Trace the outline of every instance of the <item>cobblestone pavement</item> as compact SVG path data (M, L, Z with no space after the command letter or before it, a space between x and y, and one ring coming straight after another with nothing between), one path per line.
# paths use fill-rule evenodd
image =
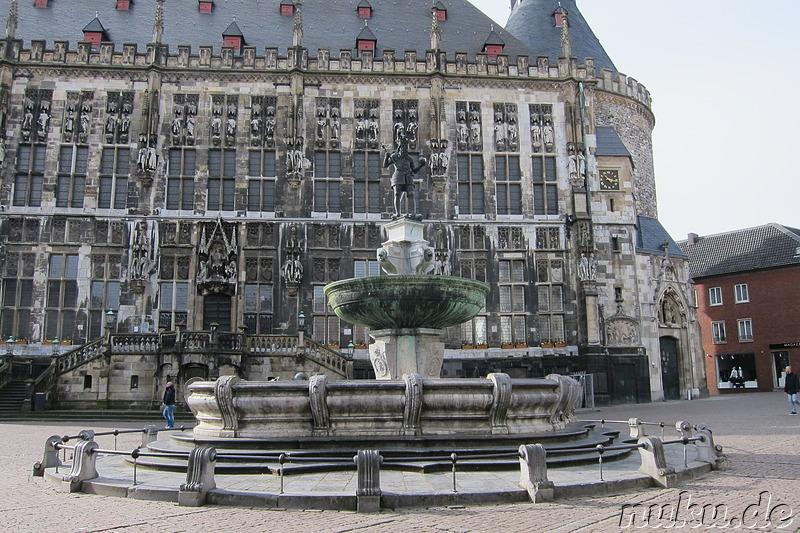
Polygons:
M127 532L177 533L182 532L350 532L363 530L373 532L450 532L617 531L656 528L687 530L726 529L773 531L800 531L800 457L800 416L790 416L783 392L737 394L700 400L621 406L581 413L580 419L622 420L635 416L647 421L706 423L714 432L716 442L724 447L730 461L730 469L688 482L679 488L664 490L653 489L615 496L560 501L546 504L525 504L416 509L368 515L337 511L297 511L218 507L184 508L172 503L142 501L85 494L63 494L40 478L30 477L32 464L40 459L46 437L56 434L74 434L88 426L94 429L141 428L143 423L122 420L110 427L106 421L96 426L82 422L17 422L0 424L0 530L18 533ZM119 449L131 449L140 441L140 435L119 436ZM113 437L97 437L101 447L113 447ZM628 507L623 513L623 506L639 504L643 507Z

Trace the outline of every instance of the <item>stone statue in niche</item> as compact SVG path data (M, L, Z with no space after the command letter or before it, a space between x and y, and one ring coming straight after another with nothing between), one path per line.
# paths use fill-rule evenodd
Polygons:
M265 123L264 128L265 139L269 147L272 147L274 143L276 123L275 116L275 108L272 106L268 106L266 110L266 119Z
M366 141L367 129L367 124L364 115L364 109L358 108L355 112L355 140L356 148L360 148L363 147Z
M403 121L403 111L400 109L396 109L394 112L394 142L396 146L399 146L401 136L405 137L404 136L405 129L405 125Z
M225 226L219 218L213 225L204 225L201 234L198 253L198 268L197 281L198 287L204 294L221 293L232 294L235 290L236 283L238 278L238 258L235 226Z
M330 129L330 144L332 148L338 148L340 140L340 131L341 127L340 120L340 111L338 107L332 107L330 111L331 118Z
M75 113L75 102L71 102L67 104L66 115L63 128L64 134L64 138L65 142L71 142L74 134L76 120Z
M495 141L495 146L497 151L506 151L506 126L504 122L504 118L502 112L496 112L495 115L494 131Z
M181 107L176 107L174 111L174 116L171 127L172 141L173 145L180 145L181 141L183 125L183 116L182 118L183 111Z
M318 105L316 112L317 119L316 136L316 142L317 146L321 147L325 147L327 142L326 136L327 122L326 111L324 107Z
M373 108L369 110L368 131L368 140L370 148L377 148L379 143L380 127L378 117L379 117L377 108Z
M286 244L285 260L281 268L281 272L285 282L288 284L297 285L302 281L303 275L303 266L301 258L301 244L297 236L297 227L293 225L290 229L290 234Z
M222 132L222 120L223 106L221 102L215 101L212 107L211 134L213 146L219 146Z
M517 122L517 117L515 113L509 113L507 119L508 124L507 125L508 133L507 137L509 150L512 151L518 151L518 142L519 130Z
M409 147L412 149L416 147L418 131L418 125L417 110L414 108L410 108L408 111L408 123L406 126L406 137Z
M46 138L47 134L50 116L49 114L50 110L50 104L46 101L41 101L39 108L39 114L37 120L38 129L37 134L39 140L43 140Z
M477 110L470 113L470 125L471 139L472 145L473 150L480 150L482 142L481 139L481 125L480 114Z

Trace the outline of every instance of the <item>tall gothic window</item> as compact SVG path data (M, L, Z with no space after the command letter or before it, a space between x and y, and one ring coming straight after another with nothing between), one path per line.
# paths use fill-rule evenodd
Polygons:
M354 202L354 213L380 213L382 208L381 201L380 179L381 177L381 160L380 153L375 151L361 151L354 153L354 190L353 194Z
M95 339L104 335L104 321L105 313L110 309L115 310L119 308L120 287L120 270L121 256L116 254L93 254L92 259L92 278L90 290L89 311L89 330L87 334L87 339Z
M5 269L3 283L3 290L2 313L0 317L0 333L3 339L11 337L18 339L32 339L31 314L33 303L35 254L6 252Z
M40 144L21 144L18 149L13 202L13 206L28 206L37 207L41 206L46 150L46 145Z
M558 205L557 183L556 170L556 161L555 157L549 156L540 156L536 155L532 157L532 177L534 197L534 215L555 215L559 214Z
M188 257L181 255L166 255L161 256L160 265L159 301L158 305L159 313L159 326L169 330L174 330L177 325L187 326L189 293L189 284L188 280L189 268Z
M87 174L88 152L88 146L62 145L59 154L58 179L56 197L56 207L82 208L83 204Z
M537 268L538 324L538 331L539 339L543 342L554 342L558 341L565 342L563 281L563 261L559 259L541 259L536 262Z
M75 320L78 304L78 254L51 254L49 257L47 291L45 331L45 339L50 340L57 338L63 340L72 339L75 328Z
M341 212L341 155L339 152L327 151L316 151L314 157L314 203L313 210L316 212L322 212L337 213Z
M460 214L485 214L484 189L484 168L482 154L458 154L458 205Z
M250 334L273 334L273 272L274 258L270 256L259 256L257 252L248 252L245 263L246 277L244 307L244 322Z
M495 156L496 174L497 204L497 215L522 215L521 175L519 156L513 155L499 155Z
M209 151L209 162L208 166L209 172L208 185L207 208L210 211L231 211L235 210L234 202L235 194L235 174L236 150L213 149Z
M102 209L125 209L127 201L127 189L130 172L130 149L126 147L105 146L102 153L100 170L98 202L98 207Z
M172 210L194 210L194 205L196 162L196 153L194 149L188 148L171 148L169 152L166 204L166 208Z
M251 150L249 154L248 175L248 212L275 212L275 191L277 175L276 166L276 155L274 150Z
M501 339L501 343L527 343L527 313L525 293L527 284L525 278L525 260L502 260L498 262L499 275L498 282L499 282Z

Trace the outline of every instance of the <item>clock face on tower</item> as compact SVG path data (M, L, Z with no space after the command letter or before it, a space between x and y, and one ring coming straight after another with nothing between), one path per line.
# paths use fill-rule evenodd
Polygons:
M612 190L616 191L619 190L620 183L619 178L619 170L600 170L599 175L599 182L601 190Z

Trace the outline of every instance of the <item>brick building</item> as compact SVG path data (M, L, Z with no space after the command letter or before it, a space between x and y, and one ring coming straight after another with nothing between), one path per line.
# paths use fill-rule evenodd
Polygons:
M706 393L686 258L658 221L651 136L655 121L646 87L618 71L572 0L514 0L506 30L464 0L293 2L287 0L195 1L0 0L7 36L0 43L0 117L3 146L2 187L3 305L0 309L0 334L27 343L15 349L58 363L58 401L156 401L164 380L210 379L227 372L249 379L290 378L306 358L275 361L273 336L296 334L301 314L320 365L351 344L355 377L369 377L368 331L339 321L324 301L323 285L341 278L378 274L375 251L383 240L382 223L392 217L390 170L381 163L402 132L414 158L423 156L430 162L418 175L418 196L428 239L436 249L436 273L481 279L492 287L486 309L470 323L447 331L444 377L475 377L497 370L521 377L584 372L592 374L598 401L647 401Z
M773 224L702 237L693 234L679 244L689 257L691 271L697 294L698 318L701 326L709 390L713 394L739 390L770 391L784 386L784 369L788 364L800 369L800 230Z

